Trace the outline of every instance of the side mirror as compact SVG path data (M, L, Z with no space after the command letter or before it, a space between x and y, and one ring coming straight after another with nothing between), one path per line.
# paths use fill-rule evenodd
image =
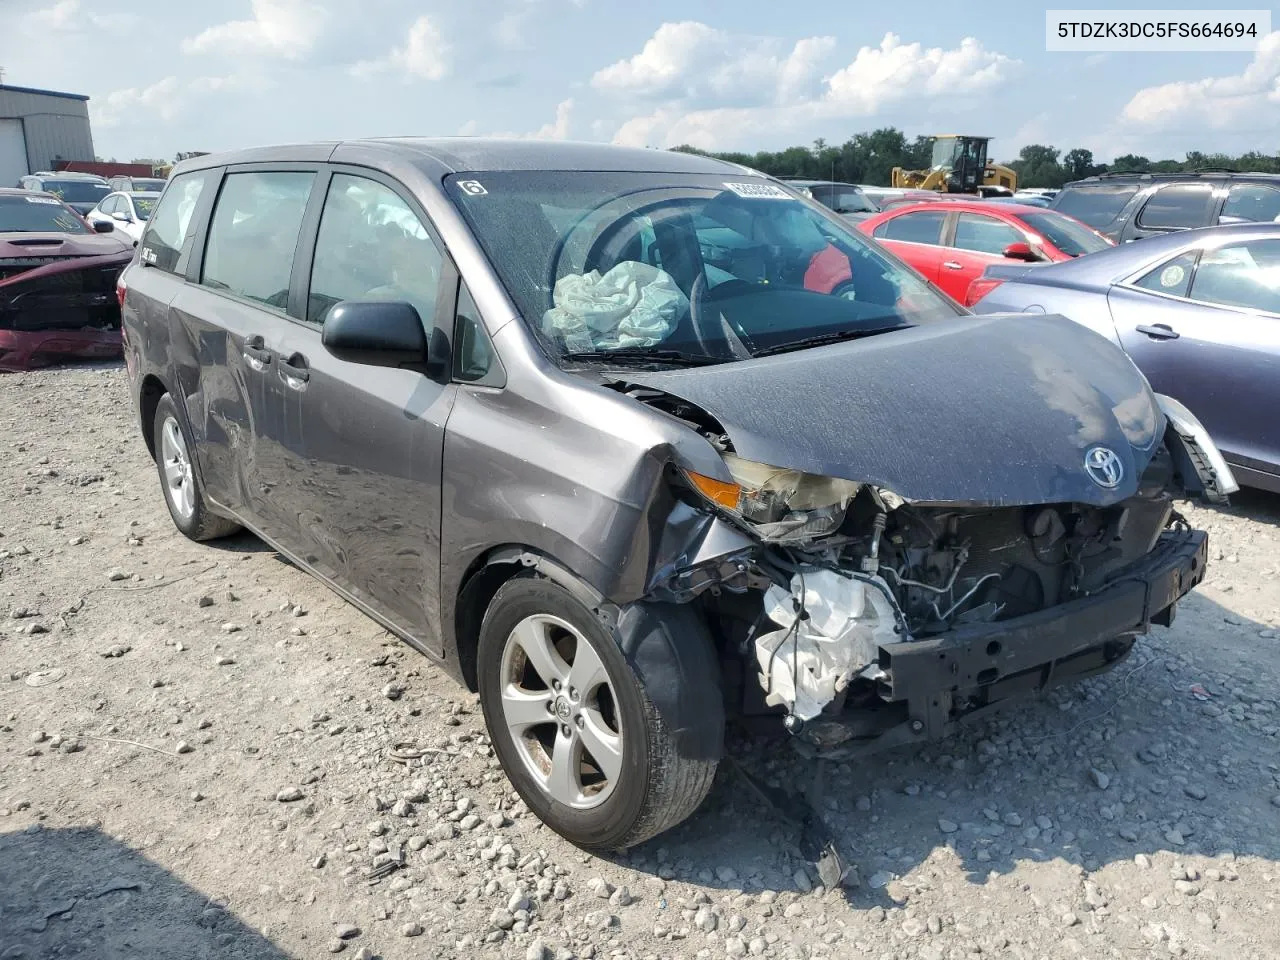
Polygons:
M1007 246L1002 253L1003 257L1010 259L1028 262L1035 262L1040 259L1026 242L1015 242Z
M92 225L95 232L98 233L109 233L114 231L114 224L110 221L95 221Z
M127 223L131 221L127 213L120 211L116 211L111 214L112 219L120 222Z
M343 301L331 309L322 326L322 343L331 354L340 359L359 364L397 368L406 367L425 371L428 359L428 345L420 315L411 304L401 301L371 301Z

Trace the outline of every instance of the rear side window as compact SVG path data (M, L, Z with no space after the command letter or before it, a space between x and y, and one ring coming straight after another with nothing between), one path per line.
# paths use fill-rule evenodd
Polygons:
M960 214L957 221L953 247L970 251L988 254L999 255L1011 244L1026 242L1025 238L1013 227L992 217L969 214Z
M1084 186L1065 188L1057 197L1052 207L1095 228L1105 227L1115 220L1138 191L1138 186L1133 184L1093 184Z
M1186 297L1199 251L1193 250L1179 255L1155 268L1136 281L1136 286L1155 292L1178 297Z
M315 174L311 172L248 172L228 175L216 202L208 235L201 283L211 288L223 290L281 311L287 307L292 268L301 224Z
M169 272L174 272L181 257L189 251L196 229L192 216L206 186L217 173L206 169L181 175L175 178L149 221L149 225L139 244L142 262Z
M1274 222L1280 220L1280 191L1265 184L1236 184L1231 187L1218 221L1221 224L1245 222Z
M365 300L376 299L406 301L414 306L427 330L433 327L443 257L417 215L395 192L375 180L343 174L334 175L325 203L315 249L307 317L309 321L322 324L331 307L345 300Z
M940 244L943 225L947 214L940 211L920 211L895 217L878 226L873 233L875 238L936 245Z
M1148 198L1138 217L1138 225L1145 228L1168 229L1190 228L1208 225L1214 189L1209 184L1178 184L1160 188Z
M1247 241L1203 252L1195 272L1189 295L1190 299L1215 304L1280 313L1280 240L1264 239Z

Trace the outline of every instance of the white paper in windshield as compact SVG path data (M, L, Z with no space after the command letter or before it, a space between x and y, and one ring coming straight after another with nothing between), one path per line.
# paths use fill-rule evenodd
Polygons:
M740 197L751 199L778 199L787 200L794 199L787 192L777 185L765 183L724 182L724 186Z
M30 203L37 203L55 205L61 205L60 201L51 197L46 197L33 196L24 198Z

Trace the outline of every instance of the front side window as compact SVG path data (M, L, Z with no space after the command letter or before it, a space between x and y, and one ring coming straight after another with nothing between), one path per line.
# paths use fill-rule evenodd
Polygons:
M958 216L953 246L959 249L998 256L1011 244L1026 242L1025 238L1015 228L992 217L963 213Z
M1139 187L1135 184L1092 184L1066 188L1055 198L1054 209L1099 230L1112 223L1138 191Z
M1245 222L1273 222L1280 221L1280 190L1270 186L1259 184L1242 183L1231 186L1218 221L1221 224Z
M142 262L170 272L174 271L183 254L189 252L195 234L194 211L206 186L217 176L214 171L203 170L180 175L176 178L152 217L139 244Z
M1214 189L1209 184L1178 184L1160 188L1149 197L1138 216L1138 226L1159 229L1177 229L1198 227L1208 224Z
M1186 297L1199 251L1193 250L1181 254L1153 269L1136 281L1134 285L1150 291L1177 297Z
M935 245L940 244L946 214L940 211L921 211L897 216L879 225L874 232L875 238Z
M104 199L99 205L100 212L107 215L111 215L120 210L120 203L121 197L113 195Z
M958 311L913 272L891 260L836 215L798 199L777 184L750 176L632 172L517 171L450 175L445 184L526 322L553 355L567 359L629 357L675 363L717 362L786 349L817 339L863 336L956 316Z
M217 199L208 234L201 283L207 287L225 291L281 311L287 307L292 268L303 215L315 175L311 172L247 172L227 175Z
M345 300L403 300L413 305L428 330L434 325L436 301L443 257L415 212L393 191L375 180L343 174L333 176L322 214L313 263L307 319L322 324L331 307Z
M1213 304L1280 313L1280 240L1270 239L1248 241L1203 251L1196 269L1188 295L1190 299Z
M0 196L0 234L15 233L55 233L84 234L89 232L80 218L55 197L37 195L5 194Z

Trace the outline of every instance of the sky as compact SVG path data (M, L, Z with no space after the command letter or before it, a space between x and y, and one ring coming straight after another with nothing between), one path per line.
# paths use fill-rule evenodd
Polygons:
M1028 142L1091 149L1099 162L1127 152L1178 159L1187 151L1280 153L1280 31L1267 36L1256 53L1046 53L1044 9L919 0L909 4L843 0L817 0L784 9L767 0L652 0L639 4L606 0L0 0L0 65L5 83L87 94L96 152L105 159L171 158L179 151L216 151L260 144L396 135L497 135L603 141L657 147L688 143L714 151L776 149L821 139L838 144L858 132L891 125L916 134L963 133L991 136L993 157L1010 160Z

